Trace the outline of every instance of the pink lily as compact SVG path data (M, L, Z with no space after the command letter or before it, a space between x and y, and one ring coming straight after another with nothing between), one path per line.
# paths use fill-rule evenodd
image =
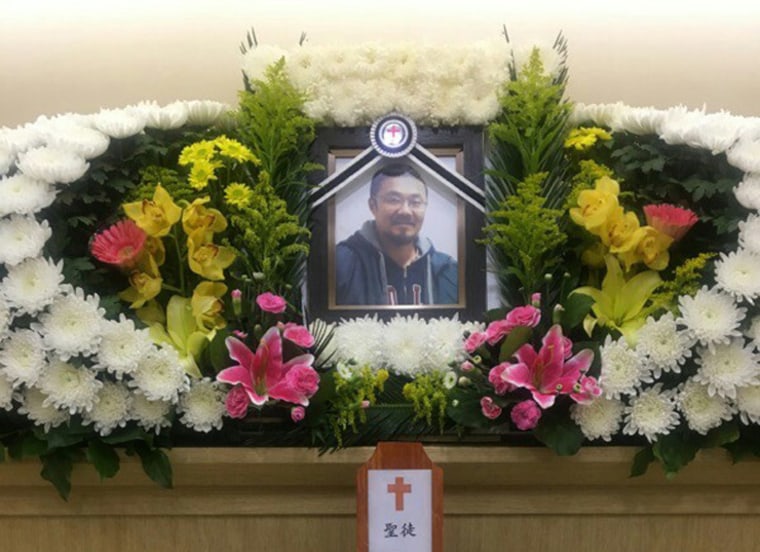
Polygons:
M218 381L234 385L240 384L254 405L263 405L269 400L280 400L308 407L310 397L318 390L319 376L312 366L315 357L309 354L300 355L283 364L282 351L282 339L278 329L274 327L268 330L261 340L255 354L241 341L233 337L228 337L225 342L231 358L239 364L223 370L216 376Z
M589 368L593 359L593 351L585 349L569 359L565 359L566 343L563 339L561 326L554 324L543 338L541 350L536 352L530 344L523 345L515 354L518 362L507 366L502 375L503 380L515 386L528 389L539 406L544 409L551 407L554 403L557 395L573 393L579 379Z

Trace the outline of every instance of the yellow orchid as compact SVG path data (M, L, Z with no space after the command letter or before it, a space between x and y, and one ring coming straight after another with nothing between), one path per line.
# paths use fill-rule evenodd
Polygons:
M192 313L196 321L197 326L203 331L209 332L216 329L220 329L226 327L226 319L221 315L224 305L220 298L227 292L227 286L221 283L204 282L197 285L194 291L191 300Z
M623 207L618 207L605 222L601 228L600 235L603 244L608 247L612 253L622 253L632 249L637 245L636 232L640 226L639 220L634 212L624 212Z
M160 266L164 264L166 256L165 246L162 240L154 237L148 236L145 243L145 250L155 261L158 266Z
M578 288L572 292L590 296L595 301L592 307L593 315L589 314L584 321L584 328L590 336L597 324L609 327L618 331L624 335L629 342L634 342L636 332L644 324L649 313L644 307L652 294L662 281L657 272L653 271L644 271L626 280L618 260L612 255L607 255L605 259L607 270L601 289L588 286Z
M129 277L130 287L118 294L121 300L131 303L129 307L137 309L142 307L161 292L163 281L155 261L150 255L146 255L140 264L138 269L132 272Z
M186 373L197 378L203 377L196 361L209 341L214 336L215 332L208 333L199 328L193 315L190 299L175 295L170 298L166 311L166 326L156 323L150 325L150 336L156 344L169 344L177 350Z
M152 200L144 200L124 204L123 208L127 216L135 222L148 235L154 237L162 237L167 235L172 227L180 218L182 209L175 204L166 190L159 183L156 187Z
M189 235L196 230L201 229L207 230L213 233L218 233L224 231L227 227L227 220L219 210L205 207L210 200L209 196L204 197L195 199L189 206L184 209L182 216L182 222L185 233Z
M233 249L225 246L222 246L212 243L213 234L205 229L201 228L191 233L188 238L188 262L191 270L195 273L208 280L216 281L224 278L223 271L234 262L236 255Z
M603 225L619 206L617 197L619 193L619 186L616 181L608 177L603 177L596 180L594 190L582 190L578 196L578 207L571 208L569 212L571 219L576 223L592 233L597 234Z
M634 235L634 239L636 243L635 248L620 256L627 268L629 268L638 262L642 262L650 269L659 271L665 269L669 262L669 254L668 249L673 242L672 238L650 226L645 226L638 229Z

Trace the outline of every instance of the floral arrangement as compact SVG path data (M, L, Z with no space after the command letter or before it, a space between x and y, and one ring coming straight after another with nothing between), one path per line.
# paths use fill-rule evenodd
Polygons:
M171 467L162 448L179 444L310 445L328 449L411 435L455 434L465 438L543 443L560 454L574 454L585 442L617 442L641 446L631 473L640 474L656 459L672 474L691 460L700 448L723 446L737 458L756 451L760 420L760 322L755 301L760 295L760 218L750 211L760 210L760 123L754 119L675 108L668 110L611 105L573 106L566 98L565 41L560 36L549 54L536 49L524 54L503 43L440 49L363 45L351 48L301 47L288 52L250 42L245 52L246 88L236 109L209 101L149 103L87 115L66 114L0 132L0 444L1 457L39 456L45 476L66 498L74 461L88 460L104 478L118 473L120 452L139 456L149 477L171 487ZM365 317L333 325L303 318L300 285L309 243L308 175L317 168L308 157L317 124L358 125L395 108L426 124L486 124L489 162L486 223L482 233L496 271L503 304L473 321L398 316L388 321Z

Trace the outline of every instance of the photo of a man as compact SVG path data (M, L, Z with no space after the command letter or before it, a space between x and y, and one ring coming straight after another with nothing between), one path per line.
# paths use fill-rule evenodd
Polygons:
M360 229L336 245L335 254L336 282L336 305L449 305L458 303L458 262L449 255L435 249L429 238L420 235L428 206L429 192L427 186L415 168L408 164L396 162L383 167L374 174L371 180L368 203L373 219L365 221Z

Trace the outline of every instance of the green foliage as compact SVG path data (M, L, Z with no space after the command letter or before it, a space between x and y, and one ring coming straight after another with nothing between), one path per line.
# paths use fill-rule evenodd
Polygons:
M113 447L98 439L94 439L89 442L86 454L86 458L94 467L100 476L101 480L114 477L118 472L120 468L120 459Z
M55 487L59 495L62 499L67 501L71 490L71 476L75 455L72 450L66 449L56 449L40 457L42 464L41 476Z
M522 182L518 184L513 194L506 197L489 215L491 223L484 228L487 235L485 241L504 262L500 263L500 270L515 277L520 285L525 303L529 302L530 295L542 287L546 274L551 274L561 262L560 248L566 243L567 236L559 229L558 221L563 214L561 210L548 207L546 198L543 196L541 184L546 179L546 173L538 173L529 176Z
M335 394L333 402L334 414L329 421L335 438L339 446L343 446L343 434L349 427L353 432L357 432L357 421L363 424L367 422L366 405L377 403L377 394L383 391L385 383L390 375L386 370L373 371L370 366L357 367L336 370L333 374L335 389Z
M441 434L444 428L449 391L444 384L444 374L436 372L428 374L419 374L410 382L403 387L403 394L406 399L411 401L413 405L416 419L423 420L429 425L433 425L433 420L435 416Z
M677 301L679 296L684 295L693 295L699 290L705 267L709 260L716 255L713 253L701 253L695 257L684 260L683 263L675 268L673 279L662 282L657 290L652 296L652 303L657 309L662 308L666 308L672 311L677 311L678 306Z
M173 480L172 468L168 457L165 452L144 442L137 442L134 446L128 453L132 452L137 454L140 458L142 465L144 471L149 478L164 488L169 489L173 487Z
M308 229L300 223L296 215L289 212L287 204L276 192L270 181L268 174L264 172L260 181L254 186L250 204L246 207L230 209L229 221L237 234L232 245L237 247L245 267L245 274L257 274L254 285L257 293L269 291L291 297L299 290L292 285L298 281L292 279L293 266L298 264L309 252L308 240L310 236Z
M567 405L558 404L548 410L544 411L534 431L534 436L560 456L567 456L576 454L581 447L584 437L580 429L570 417Z

